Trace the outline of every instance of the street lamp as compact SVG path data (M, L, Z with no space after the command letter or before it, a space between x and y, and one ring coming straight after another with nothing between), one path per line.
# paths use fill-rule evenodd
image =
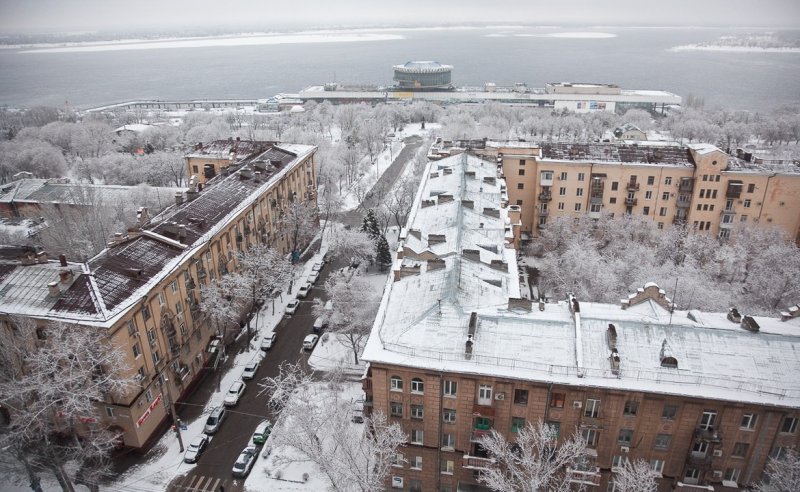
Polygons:
M161 401L164 405L165 411L169 412L171 409L171 413L173 421L173 425L172 427L176 434L179 444L180 452L184 453L184 447L181 434L180 425L180 421L177 415L176 410L169 386L169 379L164 377L164 382L166 386L166 392L165 390L166 399Z

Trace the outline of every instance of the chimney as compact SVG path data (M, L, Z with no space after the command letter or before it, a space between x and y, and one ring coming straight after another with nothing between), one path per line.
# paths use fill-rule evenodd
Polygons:
M60 266L64 267L68 267L66 255L62 254L60 255L59 256Z
M252 170L248 168L242 168L240 172L240 179L244 180L246 179L250 179L252 176Z
M138 228L142 227L148 222L150 218L149 213L147 207L140 207L137 212L137 222L136 224Z
M47 263L48 259L48 256L46 252L43 251L36 254L36 262L42 264Z
M49 296L54 297L59 297L61 293L58 282L53 281L55 282L52 282L48 283Z
M67 269L68 270L61 270L59 273L60 278L60 282L63 284L68 284L72 281L73 277L73 273L71 270Z
M175 204L179 206L183 204L184 200L184 198L182 192L178 191L176 192L175 193Z
M262 172L260 171L255 171L253 174L253 180L256 182L260 183L262 180Z
M470 360L472 356L473 343L473 335L469 334L465 346L465 359Z

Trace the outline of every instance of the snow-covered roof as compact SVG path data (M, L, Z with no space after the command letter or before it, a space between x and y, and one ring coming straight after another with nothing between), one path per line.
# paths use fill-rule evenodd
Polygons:
M52 179L24 179L12 182L0 187L0 203L23 203L85 205L93 205L99 203L111 203L130 200L132 194L144 189L158 197L171 198L179 188L165 187L151 187L141 188L137 186L109 185L104 185L81 183L73 183L67 178L54 178Z
M543 311L521 299L515 251L506 240L507 214L502 202L503 180L496 179L496 164L464 154L429 163L407 226L407 234L401 246L404 257L394 265L394 274L387 283L379 312L362 358L373 363L528 380L761 403L800 408L800 387L795 376L800 373L800 317L786 322L771 318L755 318L761 330L754 333L727 319L725 313L669 312L671 302L655 284L650 283L620 304L577 303L577 308L569 301L546 304ZM620 359L619 371L610 365L609 324L615 325L616 346ZM678 368L661 366L664 347L677 359ZM494 206L498 211L497 217L480 213Z
M712 144L706 143L692 143L687 146L698 154L703 155L716 151L723 152L719 148Z
M156 127L153 125L136 123L134 124L130 124L124 125L114 130L115 133L119 133L125 131L130 131L136 133L141 133L147 130Z

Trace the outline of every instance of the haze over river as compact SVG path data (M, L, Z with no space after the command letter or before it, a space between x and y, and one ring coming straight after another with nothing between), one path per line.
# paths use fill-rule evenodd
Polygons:
M68 104L80 108L137 99L265 98L278 93L295 93L305 87L335 80L347 84L391 85L392 65L412 60L434 60L454 66L453 83L457 86L480 86L489 81L503 86L525 81L529 87L543 87L545 83L559 81L615 83L626 89L661 89L686 97L689 93L705 98L706 104L758 111L800 102L800 53L731 52L719 51L669 51L676 46L713 41L720 36L745 31L707 28L633 28L603 27L583 28L499 26L474 28L438 28L323 31L71 46L50 48L0 48L0 104L15 107Z

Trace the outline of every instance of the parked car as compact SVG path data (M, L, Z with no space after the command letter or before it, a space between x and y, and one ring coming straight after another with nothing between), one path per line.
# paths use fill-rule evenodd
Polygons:
M268 420L264 420L256 428L252 437L252 443L260 446L264 444L268 438L271 433L272 427L272 423Z
M234 477L241 478L247 477L253 466L258 456L258 448L253 445L248 445L239 455L232 469L232 474Z
M260 346L260 350L266 351L270 349L274 344L276 340L277 336L275 332L270 332L263 337Z
M225 397L223 402L225 406L233 406L237 405L241 396L244 392L246 388L246 384L242 381L237 381L232 384Z
M307 282L305 284L301 285L299 289L297 294L297 298L305 298L308 294L310 291L312 287L311 283Z
M318 335L314 334L310 334L305 337L303 343L303 349L306 350L313 350L318 340Z
M323 330L328 327L328 317L326 313L322 315L317 317L314 322L312 327L313 333L319 333Z
M323 265L323 263L321 262L315 262L312 267L312 271L318 272L322 269Z
M187 463L196 463L209 443L209 439L207 435L203 434L194 439L190 442L185 453L184 460Z
M331 255L329 251L325 251L325 253L323 253L322 260L322 262L326 264L330 262L331 260Z
M227 412L224 406L220 406L214 408L211 412L207 420L203 431L207 434L213 434L217 432L221 426L227 416Z
M299 305L299 300L295 299L292 299L287 305L285 309L285 314L290 315L294 314L296 312L297 308Z
M354 423L363 423L364 421L363 409L364 405L364 400L358 400L353 403L351 421Z
M319 272L317 271L312 271L307 278L307 281L312 284L313 284L318 280L319 276Z
M241 377L243 381L244 380L252 380L255 376L258 369L261 361L260 357L256 357L245 366Z

